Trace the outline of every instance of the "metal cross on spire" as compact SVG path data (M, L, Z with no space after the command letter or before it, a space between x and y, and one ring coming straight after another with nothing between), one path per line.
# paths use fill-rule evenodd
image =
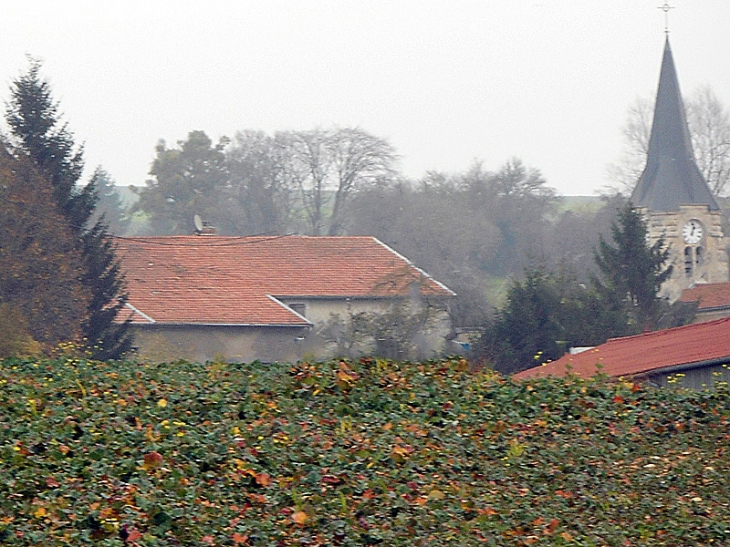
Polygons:
M668 36L669 32L669 11L675 7L670 5L668 0L662 5L657 8L661 10L664 12L665 20L665 32Z

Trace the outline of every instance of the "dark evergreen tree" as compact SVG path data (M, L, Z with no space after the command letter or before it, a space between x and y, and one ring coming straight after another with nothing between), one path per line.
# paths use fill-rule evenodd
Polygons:
M40 77L40 62L32 59L30 69L12 83L11 97L6 110L6 117L16 149L28 156L38 170L50 183L55 200L66 219L84 259L85 269L82 280L90 300L81 333L95 358L117 358L132 347L127 323L116 324L114 320L126 301L123 278L114 251L113 241L107 230L107 224L101 219L89 226L98 198L94 180L82 188L79 184L83 169L83 148L76 146L66 124L60 121L58 103L54 102L49 83Z
M599 246L595 253L595 260L600 272L600 278L594 278L594 286L599 296L606 302L613 302L614 307L621 304L625 307L630 325L639 330L652 330L656 328L662 315L666 312L668 303L658 296L661 286L671 275L672 266L667 264L669 257L669 251L662 237L649 246L647 242L647 226L640 213L628 203L620 212L616 223L612 225L613 246L600 237Z
M526 270L524 279L513 281L508 291L505 305L497 311L494 322L486 329L481 339L476 345L475 352L488 360L495 369L503 373L515 373L560 357L565 352L566 338L566 331L561 322L561 282L557 276L539 268Z

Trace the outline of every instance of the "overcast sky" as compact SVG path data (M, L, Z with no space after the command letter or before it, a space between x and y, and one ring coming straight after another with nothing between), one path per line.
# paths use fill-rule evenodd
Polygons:
M88 172L101 163L119 184L143 185L159 138L172 145L193 130L204 130L213 140L249 128L269 132L337 126L357 126L392 143L400 153L402 173L415 179L428 171L464 172L475 160L482 160L485 168L495 170L513 156L542 171L549 184L565 195L590 195L607 184L606 165L618 158L626 110L636 97L654 97L664 42L663 0L287 0L179 2L161 1L4 1L0 18L0 100L7 102L9 84L28 67L26 53L39 59L76 141L84 143ZM709 83L720 100L730 108L730 0L671 0L670 38L683 94Z

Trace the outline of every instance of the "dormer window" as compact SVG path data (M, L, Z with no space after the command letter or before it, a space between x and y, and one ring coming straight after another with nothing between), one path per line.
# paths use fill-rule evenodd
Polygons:
M289 303L288 306L290 308L297 313L303 317L306 317L306 304L302 302L298 302L296 303Z

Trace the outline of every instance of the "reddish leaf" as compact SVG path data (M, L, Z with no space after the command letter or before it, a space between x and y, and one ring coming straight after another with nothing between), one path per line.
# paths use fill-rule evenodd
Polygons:
M233 533L232 538L233 542L236 544L243 544L247 543L248 539L249 539L248 536L237 533Z
M553 518L545 528L542 532L546 535L550 535L554 534L559 524L559 520L555 518Z
M255 475L255 482L259 485L265 487L269 486L271 484L272 480L270 475L266 473L259 473Z
M164 460L163 456L159 452L153 451L144 455L143 468L148 471L160 468Z
M128 531L128 533L127 537L125 541L128 542L134 542L139 540L142 539L143 535L141 532L134 528L133 528Z

